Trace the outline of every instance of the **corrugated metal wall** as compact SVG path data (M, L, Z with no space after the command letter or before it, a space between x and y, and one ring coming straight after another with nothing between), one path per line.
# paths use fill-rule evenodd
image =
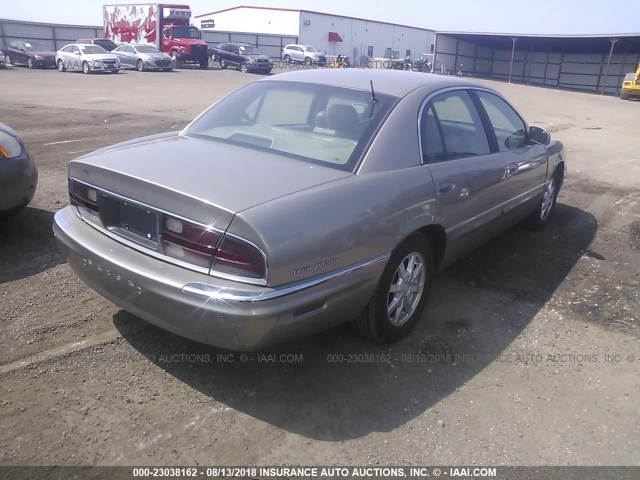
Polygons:
M550 53L518 50L516 46L512 71L512 82L534 84L586 91L601 92L604 85L608 54ZM461 71L465 75L508 80L511 60L511 51L494 49L458 39L442 34L437 34L435 69L439 72L455 73ZM612 54L604 91L608 94L619 94L625 74L634 71L640 61L640 53Z
M0 19L0 48L4 48L11 40L39 40L49 45L52 50L58 50L67 44L72 43L81 38L98 38L103 37L103 28L100 26L80 26L40 23L12 20Z

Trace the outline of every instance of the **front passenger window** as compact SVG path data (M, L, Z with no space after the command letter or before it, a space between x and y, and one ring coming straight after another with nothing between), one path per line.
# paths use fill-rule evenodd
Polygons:
M500 151L505 151L520 148L527 144L527 136L524 122L507 102L496 95L486 92L478 91L476 92L481 103L485 110L494 129Z

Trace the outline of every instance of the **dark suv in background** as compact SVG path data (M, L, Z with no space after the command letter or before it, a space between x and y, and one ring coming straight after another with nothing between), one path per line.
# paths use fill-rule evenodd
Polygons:
M100 46L104 48L105 50L110 51L114 50L118 45L109 39L103 38L95 38L93 39L79 39L74 43L79 44L95 44Z
M270 57L262 53L253 45L241 43L222 43L212 49L212 59L220 64L220 68L225 69L230 67L238 69L244 73L249 72L258 72L266 74L270 73L273 67Z

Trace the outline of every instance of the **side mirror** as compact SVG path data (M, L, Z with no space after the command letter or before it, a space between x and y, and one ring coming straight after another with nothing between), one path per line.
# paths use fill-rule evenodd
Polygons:
M529 129L529 136L532 142L538 144L545 146L550 143L551 139L549 132L543 128L535 126L531 126Z

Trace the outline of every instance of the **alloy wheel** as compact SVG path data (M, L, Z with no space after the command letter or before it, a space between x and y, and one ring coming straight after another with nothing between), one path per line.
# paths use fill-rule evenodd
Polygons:
M540 216L540 220L546 220L550 214L556 197L556 184L555 177L552 177L549 181L543 195L543 198L541 203Z
M425 267L425 261L423 255L418 252L412 252L404 258L397 268L390 285L387 300L387 313L390 323L395 326L400 326L407 322L415 311L420 301L424 288L426 276Z

